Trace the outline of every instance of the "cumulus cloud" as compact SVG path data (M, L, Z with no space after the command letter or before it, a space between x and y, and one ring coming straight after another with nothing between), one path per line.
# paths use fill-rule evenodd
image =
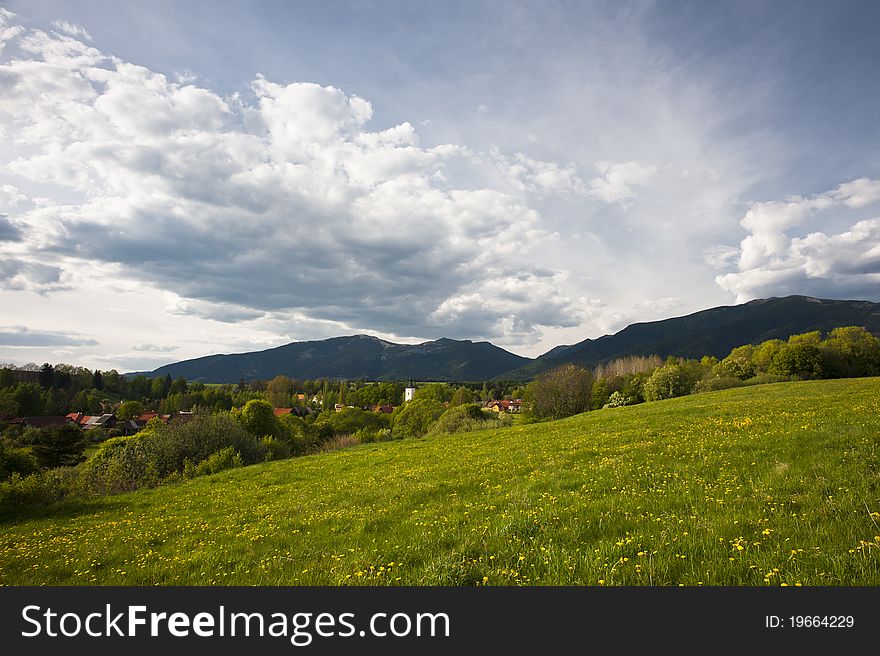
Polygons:
M423 148L411 123L371 130L371 102L334 87L307 83L280 84L257 75L249 96L222 97L183 78L171 78L104 53L83 42L84 34L56 25L65 35L32 30L15 33L20 56L0 64L4 100L0 108L0 125L7 126L12 146L6 168L23 179L57 187L59 200L22 208L15 216L23 236L15 250L0 251L0 287L48 292L66 288L67 269L85 272L91 267L113 267L117 275L176 293L182 300L166 312L234 323L286 312L309 321L403 336L438 336L442 332L483 339L506 331L530 342L543 326L572 326L580 302L561 288L559 272L547 272L528 263L546 240L554 238L522 192L588 192L573 168L516 155L507 160L514 186L453 184L449 172L452 161L464 159L478 167L486 158L450 144ZM647 180L651 168L629 162L604 169L609 189L601 192L616 203L632 196L632 187Z
M812 231L799 235L794 233L815 215L862 209L880 200L880 181L863 178L840 185L828 192L807 197L795 196L782 201L752 203L740 224L751 233L741 241L737 271L717 276L716 281L722 288L735 294L739 303L758 297L796 293L824 296L859 298L877 298L880 287L880 218L868 218L857 221L841 232Z
M634 187L646 185L651 181L657 171L655 166L634 161L627 162L600 162L597 166L600 176L593 179L589 183L591 195L608 203L624 204L635 196Z
M22 347L73 346L94 346L98 344L95 340L79 335L50 331L32 331L23 326L13 326L9 327L0 327L0 345Z

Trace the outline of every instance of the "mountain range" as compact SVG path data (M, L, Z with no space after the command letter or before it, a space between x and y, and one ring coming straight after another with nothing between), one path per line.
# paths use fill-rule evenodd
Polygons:
M315 341L295 342L266 350L244 353L211 355L165 365L151 372L136 372L128 375L184 377L188 380L217 383L234 383L240 380L269 379L280 374L299 379L329 378L379 380L476 381L500 378L525 380L559 365L570 363L588 367L619 357L630 355L652 355L697 358L707 354L723 358L734 347L816 330L826 333L836 326L857 325L880 335L880 304L866 301L825 300L802 296L788 296L780 298L761 299L738 305L716 307L680 317L633 324L614 334L556 347L537 358L522 357L489 343L445 338L414 345L397 344L366 335L345 336Z

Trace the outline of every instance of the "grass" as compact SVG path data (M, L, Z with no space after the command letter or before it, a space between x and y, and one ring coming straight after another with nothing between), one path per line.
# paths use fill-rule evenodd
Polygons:
M502 430L360 446L324 454L238 469L172 486L57 508L51 515L0 526L0 580L3 584L248 585L484 585L880 585L880 378L763 385L591 413L556 422L516 426Z

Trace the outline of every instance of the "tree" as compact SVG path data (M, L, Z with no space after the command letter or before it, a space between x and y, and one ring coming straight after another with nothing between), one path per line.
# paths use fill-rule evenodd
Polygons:
M53 468L65 466L73 466L84 460L83 456L86 445L86 441L82 431L79 427L67 425L41 429L36 441L33 445L32 450L41 466L45 468Z
M282 375L278 375L267 383L267 392L266 390L267 400L275 407L287 407L290 403L290 398L294 390L292 380L286 376Z
M827 363L828 367L827 375L848 377L880 375L880 340L862 327L848 326L833 329L825 340L820 346L820 351L823 356L823 363Z
M461 386L456 389L451 398L449 403L450 407L454 407L467 404L470 404L474 402L475 396L474 392L467 387Z
M132 401L134 400L121 403L115 414L119 419L126 420L134 419L144 413L145 410L143 404L138 401Z
M768 368L768 373L789 377L806 378L819 378L822 374L822 360L819 348L811 343L802 343L783 344L774 356Z
M643 391L645 400L650 401L662 400L685 395L689 393L693 387L685 370L680 364L667 364L652 373L645 383Z
M590 371L572 364L566 364L543 374L530 384L528 395L532 412L536 418L558 419L590 410L593 376Z
M437 420L445 411L441 402L431 399L415 399L405 405L398 408L393 415L393 431L395 436L401 438L418 437L424 434L433 422Z
M55 371L53 366L48 363L44 363L40 369L39 378L39 385L44 389L51 389L55 384Z
M188 385L186 379L183 377L179 377L170 384L169 390L169 394L185 394L188 389Z
M18 412L23 416L33 416L42 414L45 406L44 400L39 385L32 383L18 385L15 392L15 400L18 405Z
M591 393L591 408L596 409L603 408L608 402L612 392L609 387L608 383L605 379L601 379L594 382Z
M279 433L279 428L278 421L273 411L273 406L267 401L258 399L254 399L247 402L240 413L239 420L242 425L253 435L258 438L268 435L273 436Z
M13 416L17 416L19 406L14 391L11 389L6 389L0 388L0 414L5 414Z
M743 380L754 377L755 371L753 360L755 349L752 345L747 345L734 348L730 354L714 367L714 376L736 378Z
M449 385L445 383L428 383L419 388L415 394L415 399L429 399L442 403L450 400L452 395L452 391Z
M94 389L101 390L104 388L103 375L102 377L101 371L96 369L92 377L91 385Z
M752 358L752 363L756 373L765 373L769 372L770 366L774 357L786 342L776 339L763 342L755 348Z

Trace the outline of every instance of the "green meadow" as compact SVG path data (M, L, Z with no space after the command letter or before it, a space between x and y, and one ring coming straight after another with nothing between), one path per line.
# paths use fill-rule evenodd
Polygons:
M563 420L443 437L360 445L328 453L236 469L170 486L66 505L0 525L0 582L7 585L75 584L170 585L880 585L880 377L761 385L589 413Z

